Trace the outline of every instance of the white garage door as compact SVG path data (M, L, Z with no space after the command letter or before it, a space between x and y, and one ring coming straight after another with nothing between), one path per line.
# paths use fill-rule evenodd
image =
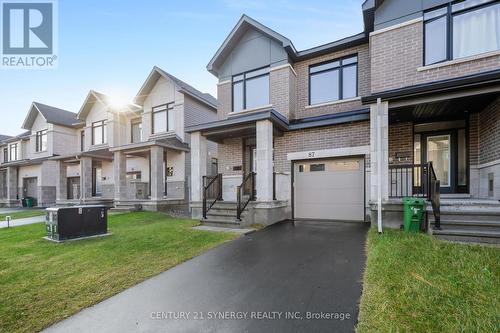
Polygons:
M339 159L318 160L302 162L296 162L294 165L294 214L296 219L315 219L360 221L364 221L364 159L360 158L337 158Z

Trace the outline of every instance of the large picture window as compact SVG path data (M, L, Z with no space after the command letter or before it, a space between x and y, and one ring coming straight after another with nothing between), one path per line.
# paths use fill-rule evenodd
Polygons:
M174 116L173 103L168 103L170 104L166 104L154 107L152 108L153 116L152 118L153 122L153 134L161 133L175 130L174 129Z
M98 145L107 143L107 134L106 125L105 121L100 121L92 123L92 145Z
M47 130L44 130L36 132L36 152L43 152L47 150L47 144L48 140L47 135Z
M451 3L446 6L431 10L424 13L425 36L424 57L425 66L445 61L476 55L483 53L500 50L500 1L488 0L466 0Z
M269 68L267 67L233 76L233 112L243 111L242 110L255 108L267 105L269 104L269 96L270 92L269 87Z
M309 86L310 90L309 97L309 105L325 103L345 99L357 97L358 93L357 82L357 66L358 60L357 56L351 56L311 66L309 69Z

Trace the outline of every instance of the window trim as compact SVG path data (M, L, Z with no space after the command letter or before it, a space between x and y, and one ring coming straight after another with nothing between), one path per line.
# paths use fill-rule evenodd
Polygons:
M136 118L131 120L131 124L130 131L131 129L130 135L131 133L131 138L130 143L139 143L143 141L142 123L142 118ZM140 141L138 142L134 142L134 125L140 125ZM167 124L168 122L168 114L167 116Z
M268 76L269 82L269 86L270 88L270 73L271 69L270 66L265 66L236 74L232 76L231 81L231 101L232 107L231 112L236 113L241 112L247 110L246 89L246 81L266 76ZM234 106L234 87L235 83L240 83L241 81L243 84L243 97L242 95L243 103L243 107L240 111L235 111ZM267 69L269 70L265 73L247 78L247 75L252 73L263 69ZM270 92L269 88L268 94L268 99L269 103L271 99ZM242 79L236 80L234 78L239 76L243 76Z
M100 121L97 121L92 123L91 129L92 139L92 146L95 146L107 144L107 139L105 136L106 132L105 128L107 124L105 119ZM101 128L102 142L98 143L95 142L94 128L95 129L100 127ZM98 124L100 125L95 125Z
M461 2L468 1L466 0L460 0L451 2L443 6L434 7L424 11L423 18L424 16L423 25L423 53L422 55L424 67L435 65L464 58L477 56L484 53L475 54L467 57L453 58L453 17L468 13L488 7L500 4L500 1L496 0L478 4L464 9L457 10L453 12L452 7ZM426 33L427 23L429 23L445 17L447 30L446 37L446 59L436 62L427 64L426 59ZM446 13L440 15L426 20L425 18L425 14L442 8L446 8ZM496 52L494 51L490 51L485 53Z
M313 106L323 104L331 103L344 100L358 98L359 96L359 53L349 55L317 63L308 66L308 106ZM328 72L338 70L339 72L339 87L338 85L339 93L339 98L335 100L326 101L318 103L312 104L311 101L311 76ZM356 65L356 76L355 74L356 82L356 89L355 96L344 99L343 94L343 69L346 68L351 67ZM333 63L335 62L339 62L339 66L331 68L312 73L311 72L311 68L318 67L329 63ZM343 60L353 58L356 57L356 62L343 65Z
M151 119L152 125L151 129L151 133L154 135L156 134L167 133L175 131L175 126L174 128L175 120L174 118L174 123L171 130L169 130L169 113L174 111L174 102L170 102L168 103L162 104L154 106L151 109L151 115L152 113ZM161 112L166 112L166 131L158 132L155 131L155 127L154 114ZM165 109L155 111L155 109L159 108L161 107L165 107Z
M37 131L35 135L35 151L38 153L42 152L46 152L48 149L48 130L46 129L38 131ZM46 142L47 147L44 150L42 146L42 142L44 135L47 141Z
M17 143L13 143L9 145L9 162L12 161L17 161L19 157L19 144ZM15 158L12 158L12 150L14 150L15 154Z

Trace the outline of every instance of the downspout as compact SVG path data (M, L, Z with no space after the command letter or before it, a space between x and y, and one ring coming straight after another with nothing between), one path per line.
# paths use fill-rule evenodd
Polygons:
M382 139L381 122L382 124L381 115L381 100L379 97L377 100L377 105L376 109L377 113L376 118L376 124L377 128L376 132L377 138L377 174L378 172L377 179L377 221L378 233L382 233L382 188L381 190L382 182L382 160L383 156L382 143Z

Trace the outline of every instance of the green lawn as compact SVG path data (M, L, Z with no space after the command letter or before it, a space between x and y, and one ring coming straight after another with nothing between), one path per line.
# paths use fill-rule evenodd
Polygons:
M5 216L9 216L13 219L30 218L28 217L42 216L46 214L46 213L45 209L25 209L27 210L22 210L14 212L8 213L1 213L0 216L0 221L5 221Z
M367 251L368 256L359 316L358 332L495 332L500 326L500 248L475 245L468 245L441 241L426 235L410 235L394 230L387 230L380 237L375 230L370 230L368 238Z
M190 228L198 222L192 220L174 219L160 213L141 212L109 216L109 231L113 234L107 237L56 244L42 239L45 234L44 224L36 224L0 230L0 332L28 332L37 331L82 309L98 302L201 253L225 241L235 238L235 234L198 231Z

